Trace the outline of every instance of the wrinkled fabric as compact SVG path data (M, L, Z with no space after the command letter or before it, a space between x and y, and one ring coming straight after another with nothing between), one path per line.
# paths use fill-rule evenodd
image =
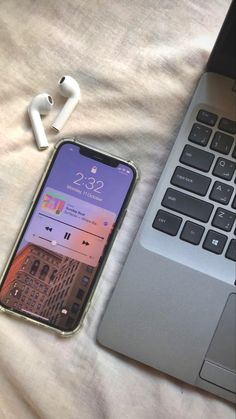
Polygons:
M232 405L212 395L194 388L154 370L104 349L96 343L96 331L129 249L161 173L198 80L203 71L230 2L229 0L173 0L93 0L81 1L75 0L53 1L6 0L0 2L0 97L1 101L0 160L0 268L3 268L47 161L58 138L75 134L88 144L134 161L141 170L141 178L129 206L129 210L109 257L81 332L73 337L64 339L31 324L0 313L0 419L27 419L31 418L62 419L164 419L174 418L209 419L235 418L235 411ZM36 147L26 110L31 98L40 92L48 92L55 99L55 106L50 114L42 119L51 145L46 151L39 152ZM82 99L60 135L55 135L50 126L64 102L57 89L58 78L67 73L80 81Z

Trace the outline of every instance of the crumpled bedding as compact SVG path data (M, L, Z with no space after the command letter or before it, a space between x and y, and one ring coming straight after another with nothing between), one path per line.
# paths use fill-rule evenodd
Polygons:
M124 357L104 349L96 343L96 331L129 249L170 151L192 94L205 65L229 5L230 0L161 0L93 0L81 1L75 0L53 1L7 0L0 3L1 130L0 135L0 239L1 270L6 261L46 163L58 138L76 134L86 143L135 161L141 171L142 176L131 201L128 213L114 244L81 332L73 337L64 339L35 326L0 313L0 419L46 418L51 419L112 419L235 418L235 408L229 403ZM50 126L64 101L57 91L57 81L63 74L70 74L80 81L82 100L60 135L55 135ZM40 92L49 92L56 102L53 111L43 119L50 146L46 151L40 152L36 148L26 109L32 97Z

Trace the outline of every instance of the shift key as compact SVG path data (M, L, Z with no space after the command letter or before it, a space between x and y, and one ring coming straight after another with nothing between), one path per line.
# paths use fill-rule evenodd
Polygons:
M209 219L213 209L213 205L209 203L171 188L168 188L162 201L162 205L167 208L182 214L203 222L207 222Z

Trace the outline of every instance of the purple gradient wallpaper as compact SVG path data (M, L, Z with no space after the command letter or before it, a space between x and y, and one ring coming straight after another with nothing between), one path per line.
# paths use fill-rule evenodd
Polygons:
M80 154L80 146L69 142L61 145L58 151L53 165L42 190L23 236L18 244L17 250L1 286L0 295L1 304L25 315L64 331L73 330L77 325L82 315L85 304L91 292L98 268L102 260L103 253L131 184L134 179L134 173L131 167L123 162L113 166Z

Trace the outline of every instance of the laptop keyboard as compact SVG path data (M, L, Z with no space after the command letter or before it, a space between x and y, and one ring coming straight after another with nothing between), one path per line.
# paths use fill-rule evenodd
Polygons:
M236 217L236 198L235 189L231 181L235 175L236 169L236 146L235 142L236 122L203 109L196 114L196 119L190 131L187 144L183 148L179 161L181 165L176 166L170 181L170 186L166 191L161 204L166 209L159 209L153 223L153 228L172 236L179 234L180 239L192 245L199 245L204 249L217 255L221 255L236 262L236 239L229 238L229 233L236 235L235 221ZM212 217L210 230L207 223ZM184 222L181 214L189 218ZM234 178L234 185L236 182L236 178Z

